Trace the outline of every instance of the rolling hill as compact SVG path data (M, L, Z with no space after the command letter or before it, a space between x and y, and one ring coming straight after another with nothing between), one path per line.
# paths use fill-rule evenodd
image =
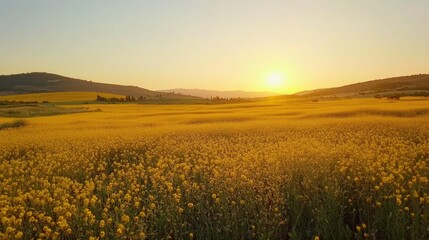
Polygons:
M310 91L306 91L295 93L294 95L306 97L371 97L377 94L406 93L425 92L429 92L429 74L419 74L415 75L405 76L374 80L352 84L339 87L320 89Z
M45 94L62 92L67 99L82 98L82 91L88 100L99 93L124 96L143 97L148 100L152 99L157 100L172 100L179 99L192 101L204 98L218 97L225 98L258 98L279 95L271 92L222 91L207 90L201 89L173 89L154 91L134 86L128 86L112 84L100 83L84 80L76 79L49 73L36 72L31 73L8 75L0 75L0 96L8 95L8 98L0 97L0 99L9 99L11 95L18 94L22 96L14 99L21 99L46 98ZM376 95L390 94L394 93L409 94L419 92L429 92L429 74L420 74L414 75L389 78L363 82L337 87L304 91L293 94L293 96L310 97L372 97ZM38 94L38 96L25 94Z
M238 91L219 91L215 90L195 89L189 89L178 88L174 89L162 90L158 90L159 92L172 93L178 93L180 94L196 96L204 98L218 97L223 98L255 98L273 96L279 95L281 94L270 92L258 92L242 91L236 90Z
M95 92L112 94L137 97L143 96L147 99L197 99L198 97L189 96L181 94L158 92L134 86L128 86L112 84L100 83L90 81L71 78L55 74L38 72L31 73L8 75L0 75L0 95L24 94L33 93L65 92Z

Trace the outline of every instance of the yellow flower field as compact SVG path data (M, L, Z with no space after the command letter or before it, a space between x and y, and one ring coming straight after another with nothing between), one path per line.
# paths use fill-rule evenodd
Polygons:
M429 99L405 98L400 101L392 101L371 99L339 100L313 102L309 99L276 100L254 103L207 105L147 105L131 104L89 105L85 106L102 111L43 117L28 118L28 126L0 130L0 239L429 239ZM11 121L3 118L0 122Z

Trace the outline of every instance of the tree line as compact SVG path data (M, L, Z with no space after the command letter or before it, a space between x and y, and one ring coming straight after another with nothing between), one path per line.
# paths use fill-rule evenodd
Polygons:
M382 94L375 94L374 97L378 99L386 98L390 100L400 100L401 97L410 96L428 97L429 97L429 92L415 92L413 93L395 93L380 95Z
M142 96L141 96L137 98L133 96L125 96L125 98L111 97L112 98L103 97L97 94L96 101L109 102L132 102L143 101L147 99L146 97Z

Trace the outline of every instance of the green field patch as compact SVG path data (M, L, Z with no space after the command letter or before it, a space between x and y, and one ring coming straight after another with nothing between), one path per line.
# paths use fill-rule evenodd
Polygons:
M101 110L93 110L88 108L82 107L59 107L54 105L38 104L10 104L8 105L0 105L0 117L5 117L22 118L42 116L48 116L65 114L80 113L97 111Z

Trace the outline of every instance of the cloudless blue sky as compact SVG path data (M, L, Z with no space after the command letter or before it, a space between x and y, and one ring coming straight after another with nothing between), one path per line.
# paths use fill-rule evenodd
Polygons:
M429 1L381 0L344 1L340 0L301 1L273 0L218 0L214 1L194 0L123 1L115 0L77 0L69 1L47 0L0 0L0 74L7 74L37 71L51 72L67 76L96 81L139 86L155 90L179 87L227 90L274 90L282 92L292 92L300 90L334 86L378 78L429 72ZM264 80L272 72L284 74L285 82L281 89L269 89Z

